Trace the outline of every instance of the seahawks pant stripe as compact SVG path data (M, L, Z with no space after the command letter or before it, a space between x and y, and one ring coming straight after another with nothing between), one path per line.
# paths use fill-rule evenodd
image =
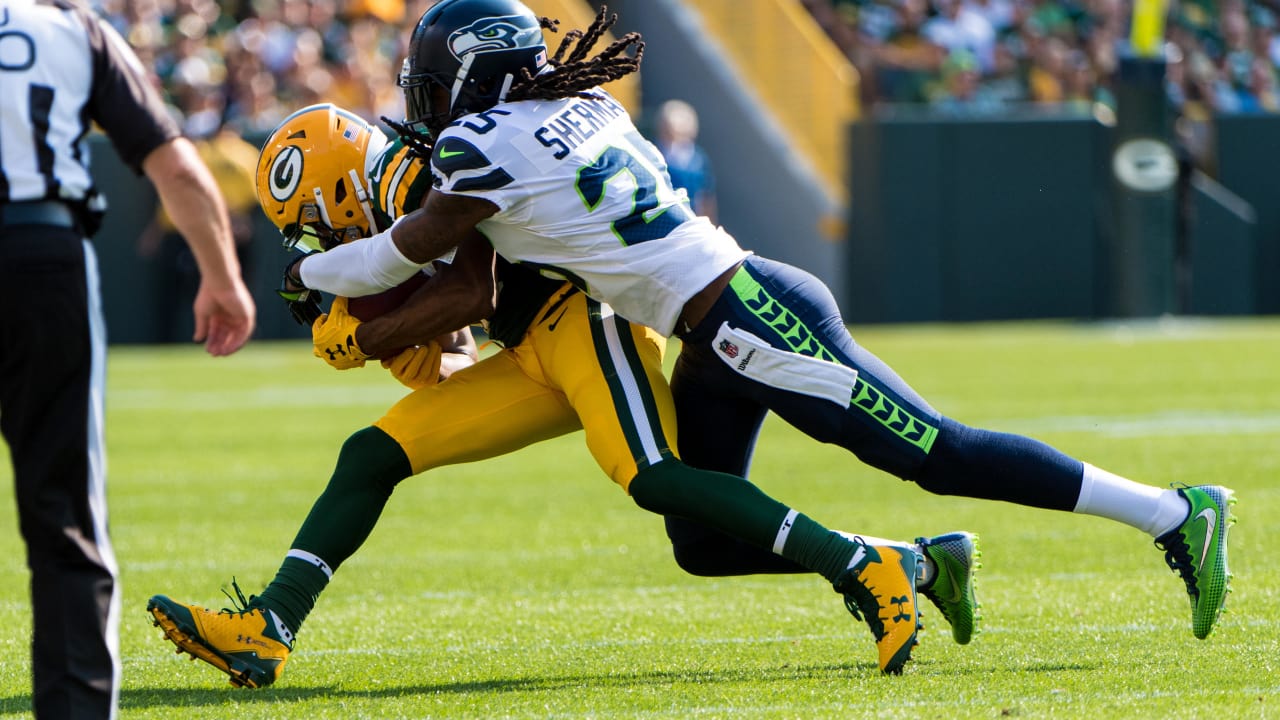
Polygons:
M850 358L839 355L822 343L821 336L806 325L800 316L771 294L761 283L748 261L733 277L730 286L742 307L752 314L773 337L764 339L775 347L811 357L857 368ZM928 454L938 433L937 422L922 414L915 413L901 402L895 402L872 376L859 372L847 411L864 413L900 438Z
M638 469L642 469L674 457L666 443L656 403L631 336L632 328L631 324L615 315L610 306L589 299L588 315L597 357L610 390L622 430Z

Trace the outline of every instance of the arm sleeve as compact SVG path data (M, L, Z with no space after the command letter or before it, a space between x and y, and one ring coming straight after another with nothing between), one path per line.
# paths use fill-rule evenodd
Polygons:
M390 229L363 240L344 244L324 252L310 255L298 266L299 276L306 287L347 297L359 297L375 294L403 283L423 267L407 259L394 244Z
M141 175L141 164L148 154L161 145L181 135L178 125L170 115L159 92L152 86L147 72L133 51L114 29L87 10L80 10L88 33L93 60L93 91L88 104L88 115L102 127L123 161L137 173Z

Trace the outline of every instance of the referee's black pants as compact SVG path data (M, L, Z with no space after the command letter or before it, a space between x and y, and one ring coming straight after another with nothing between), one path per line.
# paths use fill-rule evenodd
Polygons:
M103 416L105 343L96 258L91 245L74 229L40 225L0 226L0 431L8 445L13 466L20 528L26 545L33 611L33 704L36 718L105 718L114 716L119 684L119 595L116 586L116 562L107 534Z

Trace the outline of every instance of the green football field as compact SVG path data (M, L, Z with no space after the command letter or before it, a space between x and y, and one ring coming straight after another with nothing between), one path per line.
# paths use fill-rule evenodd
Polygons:
M365 548L342 566L305 626L281 681L262 690L236 689L217 670L175 654L144 610L148 596L159 593L220 609L233 577L251 594L271 579L347 435L373 421L402 391L380 367L337 374L296 343L259 343L230 358L211 359L194 348L112 348L108 377L109 504L123 587L123 718L1110 718L1280 718L1280 484L1280 321L1182 321L1128 324L1055 323L855 328L855 337L891 364L941 411L969 424L1032 435L1113 472L1158 485L1220 483L1235 488L1239 502L1230 546L1236 589L1217 628L1206 642L1193 639L1184 585L1142 532L1101 519L935 495L866 467L841 450L816 444L773 418L764 427L752 479L775 496L836 529L904 538L965 528L981 535L983 631L969 646L956 646L939 614L921 597L927 629L903 677L880 677L872 638L822 579L812 575L709 579L686 576L672 562L661 519L641 511L594 466L578 433L494 460L432 471L401 484ZM6 463L0 518L0 714L22 716L30 710L28 582Z

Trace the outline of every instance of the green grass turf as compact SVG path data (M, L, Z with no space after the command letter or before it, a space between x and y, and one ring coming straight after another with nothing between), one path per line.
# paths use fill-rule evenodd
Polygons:
M1227 614L1207 642L1193 639L1183 584L1141 532L1101 519L928 494L770 420L759 445L752 478L776 497L839 529L906 538L964 527L982 535L983 632L969 646L955 646L942 619L923 598L927 628L904 677L880 677L870 635L817 576L703 579L686 576L672 562L660 519L638 509L593 465L578 433L496 460L437 470L400 486L365 548L342 567L307 623L281 682L258 691L231 688L222 673L174 654L143 609L155 592L217 608L233 575L249 594L268 583L348 434L372 422L400 391L378 368L335 374L299 344L256 344L232 358L212 360L193 348L112 348L108 379L109 496L114 541L123 581L123 718L423 718L427 717L862 718L1259 718L1280 716L1280 572L1271 563L1280 540L1280 321L1180 322L1121 325L1037 324L855 328L855 336L898 370L940 410L970 424L1034 435L1094 464L1149 483L1224 483L1240 497L1231 546L1236 583ZM10 492L0 493L0 517L11 518L0 541L0 713L24 715L30 705L28 583Z

